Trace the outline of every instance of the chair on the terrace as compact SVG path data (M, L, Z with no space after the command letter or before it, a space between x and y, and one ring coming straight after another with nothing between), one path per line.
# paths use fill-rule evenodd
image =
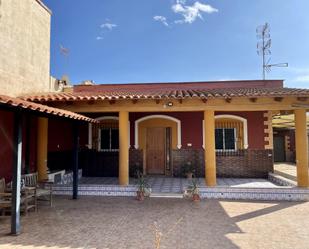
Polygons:
M2 178L0 180L0 210L2 217L5 213L5 211L11 207L11 193L6 193L6 187L5 180L6 179Z
M49 202L50 206L52 206L52 184L54 183L47 181L38 181L38 174L36 171L35 173L25 174L21 176L21 179L24 180L25 186L30 187L35 187L36 189L36 199L39 201L45 201Z
M31 209L37 210L35 188L28 187L24 187L21 191L21 196L20 203L21 211L25 213L26 216L28 212ZM4 177L3 179L2 177L0 180L0 212L2 216L6 214L6 213L10 213L12 205L12 196L11 189L7 188Z

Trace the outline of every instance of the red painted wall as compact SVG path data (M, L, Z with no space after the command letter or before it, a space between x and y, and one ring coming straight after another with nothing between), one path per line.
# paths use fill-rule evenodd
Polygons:
M236 115L247 119L248 131L248 139L249 149L264 149L265 142L264 139L265 135L264 130L264 115L263 117L264 112L262 111L256 111L254 112L216 112L216 115L223 114L227 114Z
M57 151L63 151L70 150L74 147L73 146L72 123L64 120L57 120L49 119L48 126L48 151L54 152Z
M56 119L49 119L48 128L48 152L65 151L72 150L73 148L73 139L72 126L72 122L64 120ZM85 148L85 145L88 144L88 124L86 123L81 123L79 127L79 134L80 138L79 143L81 148Z
M182 148L187 148L187 144L189 143L193 144L191 148L201 148L202 144L202 128L203 112L173 112L163 113L157 112L159 113L130 113L130 142L131 146L134 146L134 139L135 135L134 128L136 120L145 116L152 115L156 115L158 114L163 115L167 115L178 119L181 121L182 137Z
M0 178L4 177L5 178L7 182L11 180L12 175L13 153L13 133L14 125L13 121L14 121L13 113L5 111L0 110Z
M158 112L156 113L130 113L129 119L130 121L130 145L134 147L134 138L135 136L134 131L135 121L140 118L149 115L154 115L158 114L171 116L180 120L182 128L182 148L188 148L186 144L191 143L193 148L202 148L202 128L203 112L174 112L162 113ZM48 146L49 152L71 150L73 145L72 142L73 139L72 134L72 125L69 121L55 120L49 120L49 142ZM216 112L216 115L223 114L231 114L240 116L247 119L248 127L248 137L249 149L264 149L264 125L263 123L264 119L262 110L257 112ZM80 137L80 145L83 149L87 143L88 145L88 124L82 124L79 131ZM96 116L104 116L104 114L96 114ZM110 114L105 114L106 115L110 116Z
M0 173L0 178L4 177L7 182L11 181L12 174L13 160L13 150L14 128L14 116L13 112L3 111L0 110ZM37 118L29 115L24 118L22 133L23 137L22 142L22 173L25 173L26 164L29 164L29 168L30 172L35 172L36 168L37 132ZM29 154L28 159L29 161L26 160L27 156L26 157L27 152ZM26 147L29 146L29 148Z
M23 128L23 136L22 157L22 173L25 173L26 165L29 166L29 172L35 172L37 167L36 165L37 155L37 117L36 117L28 115L24 117ZM27 161L27 157L26 155L28 152L28 160L30 161Z
M134 125L136 120L145 116L149 115L153 115L157 114L166 115L177 118L181 121L182 135L182 148L187 148L187 144L189 143L193 144L191 148L202 148L202 128L203 112L170 112L168 113L130 113L130 143L132 147L134 144ZM216 112L215 115L224 114L230 114L239 116L247 119L248 129L248 137L249 149L264 149L264 135L264 119L262 110L257 112Z

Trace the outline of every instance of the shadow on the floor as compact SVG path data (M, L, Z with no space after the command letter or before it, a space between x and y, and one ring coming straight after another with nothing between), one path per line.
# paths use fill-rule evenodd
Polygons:
M250 219L265 215L267 215L274 212L288 208L289 208L300 204L304 202L284 202L280 203L280 202L275 205L261 209L248 213L247 213L233 217L233 219L235 222L235 223Z
M178 199L155 198L148 199L141 203L132 198L108 197L91 197L87 196L74 201L66 197L56 197L54 208L45 207L40 209L38 213L32 213L27 217L22 218L23 233L19 237L4 236L9 230L9 219L0 220L0 247L9 244L16 248L22 248L22 246L42 246L59 248L63 247L76 248L131 248L154 248L155 230L153 225L155 221L163 233L162 248L227 248L232 249L239 248L227 235L242 232L237 223L244 220L278 211L300 203L277 203L277 205L234 217L230 217L223 207L221 201L215 200L204 200L199 203L194 203L190 200ZM164 236L172 227L171 232ZM175 223L180 220L179 224Z
M202 201L198 203L194 203L188 200L170 199L148 199L141 203L131 198L121 198L83 197L76 201L63 197L57 197L53 208L42 208L37 214L32 213L27 217L22 218L23 233L16 237L4 236L9 230L9 219L0 221L0 247L9 244L13 247L32 246L42 246L59 248L63 247L76 248L94 247L105 248L154 248L155 231L153 225L155 221L163 232L162 248L238 248L226 235L232 233L241 233L240 229L224 210L218 201ZM163 235L172 228L166 237ZM179 224L175 225L179 219Z

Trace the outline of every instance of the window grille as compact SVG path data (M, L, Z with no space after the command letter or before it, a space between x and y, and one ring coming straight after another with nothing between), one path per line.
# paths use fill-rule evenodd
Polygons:
M93 148L97 148L98 151L109 152L114 152L119 151L119 129L118 120L103 120L98 124L93 125L92 133L93 137L92 142L93 140Z
M217 119L215 123L215 127L216 149L216 154L224 156L225 155L242 155L244 150L244 144L243 123L240 121L228 118L223 118L221 119Z

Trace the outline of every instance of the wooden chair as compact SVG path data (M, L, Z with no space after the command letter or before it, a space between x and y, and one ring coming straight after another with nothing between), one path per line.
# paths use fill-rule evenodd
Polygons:
M26 216L28 212L31 209L37 210L36 193L35 194L36 189L31 187L24 187L21 191L21 195L20 204L21 210ZM12 203L12 196L11 189L7 188L6 186L5 179L3 178L1 179L0 180L0 208L1 214L2 216L11 211Z
M36 171L35 173L25 174L21 176L21 179L24 180L25 186L28 187L32 187L36 188L36 199L39 201L45 201L49 202L50 206L52 206L52 182L44 181L39 182L38 179L38 174Z
M11 208L11 193L6 193L6 187L5 180L6 179L2 178L0 180L0 211L2 216L5 215L6 210L10 208Z

